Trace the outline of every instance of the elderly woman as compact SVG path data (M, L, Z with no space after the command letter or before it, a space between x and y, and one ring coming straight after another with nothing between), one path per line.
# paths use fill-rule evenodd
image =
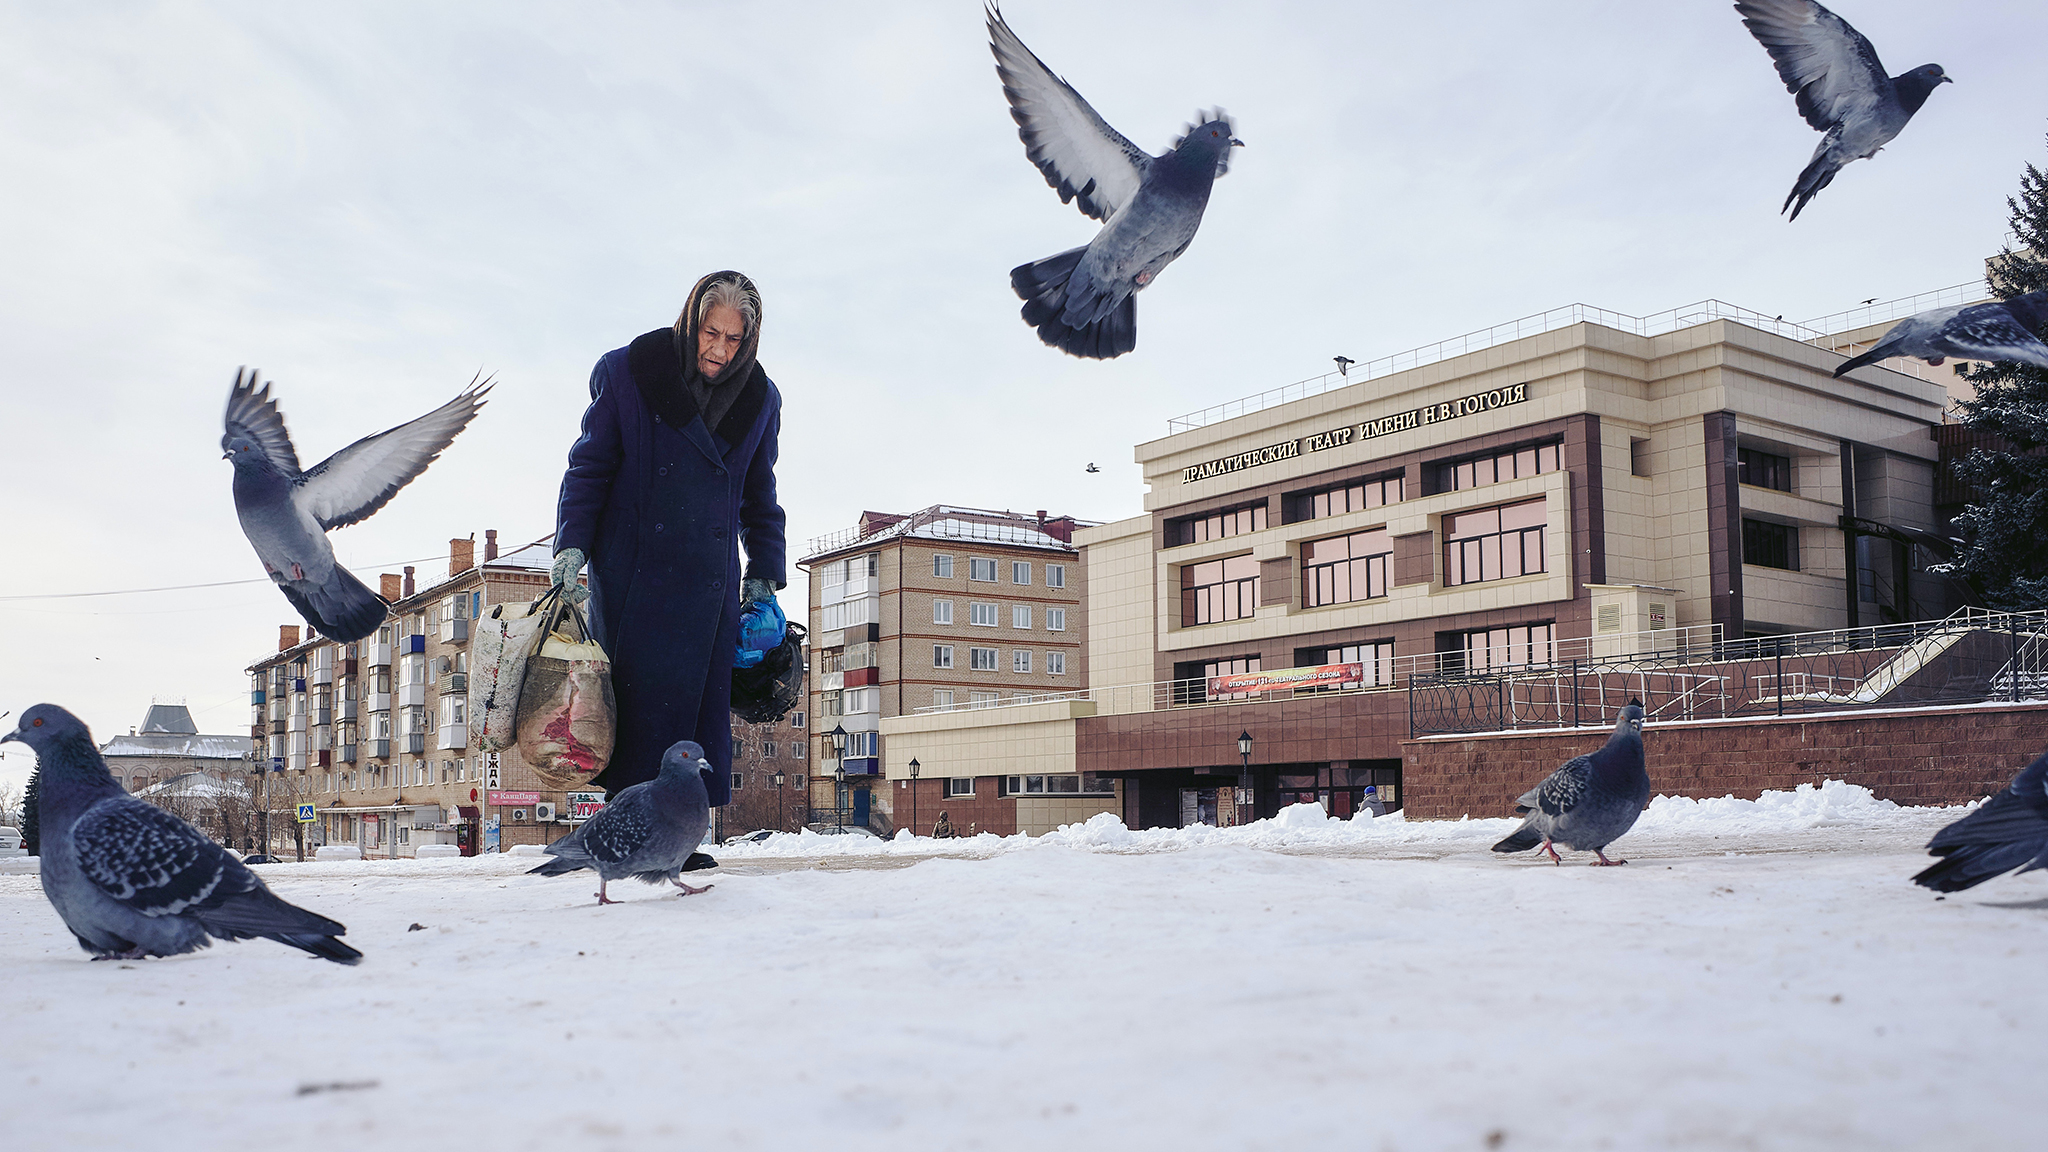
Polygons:
M775 496L781 396L756 359L762 315L759 292L745 275L725 270L699 280L675 325L647 333L600 358L590 380L591 398L559 494L553 582L580 599L574 577L589 561L592 627L611 659L619 726L612 758L595 781L611 793L657 776L662 752L679 739L698 742L714 769L709 798L714 807L730 801L730 694L732 665L743 604L768 599L785 584L785 515ZM738 551L742 542L748 557L743 580Z

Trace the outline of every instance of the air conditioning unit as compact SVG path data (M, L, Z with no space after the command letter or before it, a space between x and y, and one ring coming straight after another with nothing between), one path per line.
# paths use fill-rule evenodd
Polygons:
M525 822L527 815L527 810L522 808L517 808L512 810L511 816L514 822Z
M553 822L556 816L555 807L552 803L537 803L534 809L535 820L542 823Z

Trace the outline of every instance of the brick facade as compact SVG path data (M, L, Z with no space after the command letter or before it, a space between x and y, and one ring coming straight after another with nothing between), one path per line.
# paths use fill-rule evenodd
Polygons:
M1646 762L1654 794L1755 799L1761 792L1838 779L1870 788L1878 797L1906 805L1960 804L1999 791L2048 744L2048 704L2035 703L1742 721L1653 724L1645 728ZM1445 818L1509 816L1517 797L1571 758L1597 749L1607 736L1603 730L1580 729L1461 737L1434 737L1404 743L1403 771L1406 811L1411 818Z

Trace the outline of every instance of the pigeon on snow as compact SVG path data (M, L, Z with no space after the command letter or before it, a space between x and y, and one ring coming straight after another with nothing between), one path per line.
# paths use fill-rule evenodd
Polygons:
M491 384L475 385L445 405L413 421L353 443L303 472L268 383L258 389L256 371L238 372L225 412L224 455L234 466L233 495L241 527L279 589L314 629L334 641L349 642L365 637L384 620L388 605L373 591L337 562L325 531L365 520L426 469L480 410Z
M1243 144L1234 135L1232 121L1220 111L1200 114L1168 153L1154 158L1108 125L1074 89L1058 77L1019 39L992 5L986 12L990 43L1005 94L1029 157L1062 198L1105 225L1088 245L1017 267L1011 271L1012 288L1025 303L1021 314L1046 343L1081 358L1110 359L1135 348L1135 296L1187 249L1199 227L1215 178L1227 172L1230 149Z
M1999 793L1974 811L1939 831L1928 845L1929 853L1944 858L1913 877L1916 883L1944 893L1964 890L2016 868L2021 872L2048 867L2048 754L2043 755L2022 771Z
M680 873L716 865L709 857L695 852L710 827L706 776L713 771L698 744L681 740L665 751L657 778L623 789L590 819L568 835L548 846L545 851L556 859L530 870L530 874L557 875L588 868L600 875L599 904L613 904L607 894L608 881L630 876L652 885L667 880L681 889L684 896L699 894L712 886L693 887L681 881Z
M1617 724L1607 743L1595 753L1574 758L1520 798L1514 812L1527 815L1524 824L1516 832L1494 845L1492 851L1506 853L1523 851L1541 845L1555 862L1561 863L1552 842L1578 850L1594 850L1600 865L1625 864L1626 860L1608 860L1603 849L1631 829L1649 798L1650 785L1645 766L1641 729L1645 715L1639 701L1632 699L1621 711Z
M1871 349L1846 361L1832 373L1837 378L1861 366L1897 356L1916 357L1938 367L1948 357L1976 360L2018 362L2048 369L2048 345L2040 336L2048 327L2048 291L2037 291L2006 301L1937 309L1913 315L1896 325Z
M1853 27L1814 0L1737 0L1735 6L1747 27L1770 54L1780 76L1809 125L1826 134L1780 209L1791 208L1791 219L1852 160L1870 158L1896 137L1938 84L1951 82L1939 64L1926 64L1896 77L1888 77L1871 43Z
M16 729L0 738L28 744L38 758L41 882L46 895L82 947L97 959L130 959L181 954L211 945L210 937L229 940L265 937L338 963L355 964L363 954L340 940L344 925L281 900L249 869L183 819L132 797L114 780L81 721L60 706L41 704L25 711Z

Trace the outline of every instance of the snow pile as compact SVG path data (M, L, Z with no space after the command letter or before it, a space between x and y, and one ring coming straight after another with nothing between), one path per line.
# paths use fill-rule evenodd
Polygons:
M785 857L987 856L1050 846L1090 852L1131 853L1175 852L1210 846L1228 846L1266 850L1333 850L1491 843L1519 826L1519 818L1462 819L1455 821L1407 821L1399 812L1376 818L1364 811L1344 820L1329 815L1317 804L1295 804L1266 819L1234 827L1198 826L1131 830L1113 813L1099 813L1084 823L1065 825L1043 836L984 834L940 841L900 831L892 841L858 836L822 836L809 832L771 835L762 841L726 844L716 851L722 861ZM1801 785L1791 792L1766 792L1755 801L1726 797L1702 800L1662 795L1653 799L1633 832L1715 836L1764 835L1821 828L1874 826L1914 810L1877 798L1868 788L1831 779L1818 786Z

